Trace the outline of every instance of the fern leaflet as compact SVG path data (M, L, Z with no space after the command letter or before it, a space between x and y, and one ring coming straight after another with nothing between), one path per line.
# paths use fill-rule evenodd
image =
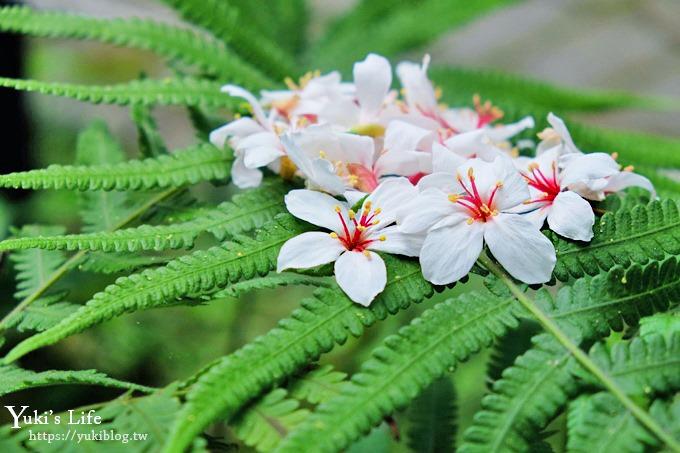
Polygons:
M312 404L318 404L338 394L347 377L345 373L333 370L332 366L328 365L324 365L300 376L296 376L287 387L292 397L299 400L305 400Z
M220 150L207 143L182 150L170 155L140 160L132 160L116 164L84 166L72 166L52 165L44 169L0 175L0 187L31 189L106 190L148 190L158 188L174 187L209 180L224 180L229 176L231 163L233 156L230 150Z
M411 403L408 414L411 426L408 432L408 444L413 451L425 453L443 453L455 451L456 418L457 414L455 389L449 377L445 376L434 382L428 387Z

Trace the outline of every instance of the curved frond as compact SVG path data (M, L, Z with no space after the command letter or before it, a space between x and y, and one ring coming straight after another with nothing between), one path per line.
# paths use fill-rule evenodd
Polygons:
M352 302L338 290L320 289L289 317L280 321L278 327L232 354L223 358L202 373L187 395L187 402L175 423L173 434L168 442L167 451L180 453L202 429L218 417L229 418L261 391L274 385L333 348L335 344L343 344L350 335L359 336L365 328L384 318L390 313L394 313L428 297L433 293L432 287L423 280L419 266L413 261L399 259L386 255L384 259L388 269L386 288L367 309Z
M38 288L42 286L49 278L51 274L65 262L66 258L62 252L54 251L30 250L25 250L10 254L10 259L13 263L16 273L17 289L14 295L17 299L21 299L30 295ZM26 225L16 232L17 237L26 238L36 237L45 234L60 234L64 232L64 228L60 226Z
M270 223L253 239L243 236L237 241L178 258L159 268L146 270L140 273L121 278L101 292L94 295L92 299L78 311L55 326L21 342L6 355L4 362L9 363L38 348L46 346L87 328L128 312L170 304L181 297L210 292L237 281L264 274L275 268L278 251L285 241L302 232L306 228L288 216L281 216Z
M229 177L233 153L227 149L222 150L207 144L202 144L167 155L141 160L132 160L114 164L83 166L53 165L42 169L0 175L0 187L10 188L35 189L101 190L146 190L178 186L210 180L223 180Z
M341 388L346 381L347 375L342 372L333 370L332 365L325 365L311 371L292 378L292 382L287 387L291 396L297 399L307 401L312 404L318 404L331 398L339 393Z
M580 277L586 275L595 275L616 265L627 266L631 263L645 263L651 260L659 261L665 258L666 254L675 255L680 254L680 215L678 211L678 205L674 200L653 201L648 206L636 206L631 209L621 209L614 213L606 213L594 226L595 235L591 242L587 244L564 240L553 235L557 256L557 262L554 272L556 278L565 281L572 277Z
M482 399L482 411L475 414L472 426L466 430L460 452L512 451L516 452L527 451L533 439L530 437L539 429L545 427L558 411L577 390L577 385L568 366L571 354L557 343L552 337L544 334L535 338L535 346L517 359L514 365L503 372L503 378L493 384L493 392Z
M13 6L0 9L0 30L27 34L33 36L93 40L116 45L151 51L169 60L179 60L186 64L193 65L231 82L255 89L264 88L273 85L260 71L251 66L232 52L222 43L205 35L186 28L181 28L148 20L134 19L97 19L69 13L37 11L26 7Z
M0 366L0 396L26 389L49 386L75 384L84 385L95 385L135 390L146 392L154 391L151 388L111 378L95 370L64 371L58 370L51 370L38 372L22 369L13 365Z
M408 444L412 451L422 453L446 453L455 451L456 421L457 414L456 395L453 384L447 375L428 386L411 404L408 411L408 416L411 423L408 433Z
M487 291L483 293L467 293L436 305L397 333L386 338L381 346L375 349L371 357L343 388L341 394L320 405L315 413L311 416L280 445L279 452L297 452L303 450L305 445L314 445L317 452L333 452L341 450L366 433L386 416L404 407L426 387L438 378L503 334L508 328L517 326L517 316L521 310L510 294L503 297Z
M231 297L237 297L250 291L262 289L270 289L282 286L298 286L302 285L326 288L330 288L335 285L333 277L307 275L294 273L272 273L263 277L251 279L231 285L227 288L214 294L212 298Z
M242 101L220 92L220 84L208 80L189 77L158 80L149 79L135 80L124 83L108 85L88 85L53 82L48 82L26 79L15 79L0 77L0 86L31 92L36 92L47 95L69 98L95 104L134 105L165 105L198 106L236 109Z

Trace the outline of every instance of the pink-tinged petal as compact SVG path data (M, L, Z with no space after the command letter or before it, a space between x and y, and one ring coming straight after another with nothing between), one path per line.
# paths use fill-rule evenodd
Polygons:
M354 65L354 81L356 89L356 96L363 112L370 116L376 115L380 110L391 85L392 79L391 65L388 60L381 56L374 54L369 54L366 59Z
M369 244L368 249L413 257L418 256L422 247L425 235L421 233L417 234L406 233L402 232L398 226L394 225L377 231L368 238L375 241Z
M442 285L454 282L467 275L481 253L483 245L483 227L477 222L470 224L462 220L455 224L431 230L427 235L420 253L420 261L425 279L435 284Z
M398 223L401 230L406 233L415 233L424 232L428 230L443 219L450 216L454 216L463 220L469 217L448 199L448 194L434 188L430 188L422 192L414 199L408 203L404 204L403 209L398 212Z
M257 169L252 169L245 167L242 155L237 155L232 166L231 174L232 182L238 187L242 189L258 187L261 183L263 176L262 172Z
M571 153L580 153L580 150L576 146L566 125L562 119L550 112L547 118L549 123L561 138L564 143L565 151Z
M556 255L554 247L550 240L539 231L530 221L519 214L511 214L501 213L484 224L484 238L492 254L511 276L523 282L530 284L543 283L549 281L556 262Z
M604 192L617 192L629 187L640 187L650 192L652 199L656 198L656 193L652 183L646 177L632 172L623 171L614 175L607 179L607 184L604 188Z
M328 233L318 232L307 232L294 237L286 242L282 247L279 253L277 261L277 272L281 272L286 269L305 269L314 267L334 261L346 250L339 240L330 236Z
M334 269L336 281L340 287L351 300L364 306L369 306L375 297L385 288L386 282L386 267L381 257L372 251L365 254L361 252L346 252L339 257L335 263Z
M619 165L609 154L603 153L590 153L586 154L573 156L569 155L566 160L566 164L560 174L560 183L562 187L567 187L572 184L580 182L602 178L614 175L619 172ZM560 166L562 166L566 159L560 159Z
M526 129L531 128L535 125L533 117L529 116L522 118L519 122L494 126L485 129L487 136L493 141L498 142L507 140Z
M253 94L246 90L238 86L234 85L224 85L220 90L234 97L239 97L245 99L250 105L253 111L253 114L257 121L263 126L268 124L267 118L260 104Z
M590 241L593 236L593 227L595 218L593 210L590 204L576 193L571 191L566 191L559 193L553 201L550 211L547 217L548 224L551 230L564 237L575 240L584 241Z
M429 64L429 56L425 55L422 66L411 62L402 62L396 67L396 71L405 92L406 103L412 108L419 108L426 112L433 112L438 110L438 104L433 86L427 75L427 68Z
M297 189L289 192L285 197L286 207L291 214L298 218L330 230L338 232L342 231L342 225L335 207L339 207L343 216L347 217L347 207L345 203L337 200L329 195L311 190L303 189Z
M466 158L452 151L446 147L438 143L434 143L432 147L432 172L435 173L443 172L451 175L455 175L458 168L466 162Z
M398 120L392 120L389 124L386 130L384 148L389 151L414 151L418 149L427 149L427 144L431 144L435 134L430 130L422 128L404 121Z

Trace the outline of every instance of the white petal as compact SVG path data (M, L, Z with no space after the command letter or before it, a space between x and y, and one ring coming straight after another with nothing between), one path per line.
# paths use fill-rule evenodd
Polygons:
M232 123L230 123L212 131L209 136L209 140L212 144L218 148L222 149L224 146L228 137L230 136L228 126Z
M334 166L327 160L318 158L313 160L311 164L313 169L312 175L310 175L307 181L307 186L327 192L333 195L342 195L348 188L345 183L335 172Z
M418 256L422 247L425 235L421 233L415 234L401 232L398 226L395 225L381 229L368 238L375 240L369 245L368 249L409 256Z
M250 148L244 151L244 165L248 168L259 168L268 165L285 154L279 148L263 147L258 147L254 148Z
M391 66L388 60L381 56L374 54L369 54L366 59L354 65L354 81L356 89L356 95L362 110L369 115L377 115L390 88L392 80Z
M547 218L548 224L551 230L564 237L581 241L590 241L593 236L592 228L594 224L595 217L591 205L577 194L571 191L560 192L554 200Z
M549 281L556 261L555 249L549 239L540 232L530 221L519 214L511 214L501 213L485 224L484 237L492 254L507 271L515 278L528 284L543 283Z
M418 194L418 189L414 186L405 178L389 178L380 184L367 198L364 202L364 207L368 201L372 203L372 209L380 208L382 212L376 217L380 220L380 224L386 226L395 221L400 212L404 207L408 203L416 198Z
M565 151L569 153L580 153L580 151L575 145L566 125L562 119L550 112L547 118L549 123L552 127L558 134L564 142Z
M521 213L523 217L530 221L535 228L540 230L543 226L548 215L549 215L552 205L547 205L545 204L540 207L529 212Z
M319 113L320 120L326 122L348 128L355 126L359 123L360 109L356 103L348 99L331 102L323 107Z
M489 127L490 128L485 129L487 136L493 141L498 142L507 140L515 135L528 128L533 128L535 124L533 117L529 116L523 118L518 122Z
M372 301L384 288L386 284L386 267L381 257L374 252L370 252L366 255L360 252L346 252L339 257L335 263L334 271L336 280L338 284L351 300L364 306L369 306Z
M466 162L466 158L452 151L446 147L438 143L434 143L432 147L432 172L435 173L442 172L451 174L455 174L458 168Z
M462 219L456 224L432 230L427 235L420 253L420 261L425 279L435 284L443 285L457 281L468 273L481 253L483 245L483 229L477 221L470 225Z
M454 193L458 193L462 191L462 189L456 178L455 173L436 172L425 176L418 181L417 187L421 192L432 188L439 189L447 194Z
M367 196L367 194L363 192L355 190L348 190L343 193L343 195L347 202L348 206L353 206L357 203L363 198Z
M455 204L448 200L448 194L434 188L430 188L422 192L414 199L410 202L404 204L403 208L398 214L398 221L401 231L408 233L414 233L423 232L428 230L443 219L449 216L455 216L465 220L467 216L458 209Z
M652 183L644 176L634 173L626 171L622 171L608 178L604 191L609 192L617 192L629 187L635 186L643 188L651 193L652 199L656 198L656 193Z
M510 159L506 157L498 157L494 162L494 170L499 181L503 184L498 190L494 198L496 208L500 210L507 210L522 204L522 203L530 198L529 188L526 182L515 168Z
M560 183L562 187L568 186L578 182L596 179L611 176L615 174L619 171L619 165L609 154L603 153L590 153L581 155L567 155L566 164L560 174ZM561 166L565 159L560 159Z
M400 150L405 151L413 151L417 150L426 137L432 139L434 135L432 131L416 126L404 121L399 120L395 120L390 122L386 130L384 148L390 151Z
M387 151L378 158L374 166L375 173L379 176L397 175L398 176L409 176L417 173L421 171L423 166L422 161L423 156L428 156L428 153L417 151Z
M339 240L331 237L328 233L318 232L306 232L294 237L286 242L282 247L278 256L277 263L277 273L289 268L300 269L306 269L328 263L336 260L341 253L346 250Z
M345 203L337 200L329 195L311 190L303 189L297 189L289 192L285 197L286 206L289 212L296 217L311 223L337 232L342 230L341 222L338 214L335 209L339 207L342 215L346 218L347 212L347 207Z
M427 76L427 67L429 63L429 56L426 55L422 66L411 62L403 62L397 65L396 71L400 80L401 84L405 91L405 97L408 105L413 108L418 107L428 112L432 112L438 109L438 105L433 86Z
M254 116L260 124L264 126L268 124L267 118L260 104L257 100L252 93L238 86L234 85L224 85L221 89L221 91L235 97L240 97L246 100L250 105L253 111Z
M261 171L257 169L250 169L245 167L242 154L237 156L232 166L231 177L234 184L241 189L258 187L262 181L263 175Z

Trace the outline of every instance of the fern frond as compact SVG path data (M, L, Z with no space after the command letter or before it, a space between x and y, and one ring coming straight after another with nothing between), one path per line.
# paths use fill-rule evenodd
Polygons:
M128 312L166 305L182 297L216 290L234 282L265 274L275 268L278 252L283 243L306 228L287 215L279 217L267 225L255 238L241 237L238 242L229 243L203 251L198 251L171 261L166 266L121 278L101 292L94 295L92 299L78 311L54 327L27 339L20 343L8 353L4 360L8 363L38 348L49 345L92 326Z
M365 328L393 313L419 302L432 295L433 289L422 277L420 269L417 263L387 255L383 258L387 266L387 281L385 289L372 304L370 308L363 308L352 302L337 289L320 289L289 317L280 321L278 327L232 354L223 358L201 374L187 395L187 402L175 423L175 427L166 448L170 452L181 452L202 429L218 417L229 418L261 391L274 385L333 348L335 344L343 344L350 335L359 336Z
M325 69L339 69L343 71L349 71L353 62L363 59L371 51L390 57L426 44L444 32L463 24L495 8L512 3L512 0L482 0L471 3L463 0L424 0L400 7L367 27L346 29L340 34L334 31L332 37L322 38L319 45L314 47L309 56L310 66ZM363 31L357 34L357 28Z
M140 160L132 160L116 164L81 166L52 165L44 169L0 175L0 187L30 189L107 190L145 190L190 184L210 180L224 180L229 176L233 153L229 150L222 150L207 144L203 144L179 151L170 155Z
M594 227L595 235L591 242L587 244L564 240L553 235L557 256L557 262L554 272L555 278L565 281L572 277L580 277L584 275L595 275L616 265L627 266L631 263L645 263L651 260L661 261L667 254L676 255L680 254L680 216L677 202L666 200L662 202L655 201L646 206L637 206L629 210L623 209L613 213L606 213Z
M94 253L88 253L84 261L78 267L80 271L107 274L115 274L124 272L128 274L136 271L141 268L163 265L172 259L171 257L161 256L150 256L137 254L92 252Z
M282 438L286 436L288 432L304 420L309 415L309 410L300 408L300 404L297 400L289 398L285 389L275 389L247 407L232 419L229 425L233 430L235 435L247 445L261 452L270 452L280 443Z
M364 434L386 416L403 407L433 381L503 334L508 328L517 326L517 316L521 310L510 295L502 297L490 292L464 294L456 298L440 303L394 335L387 337L381 346L375 349L371 357L343 388L340 395L320 405L315 413L311 416L280 445L279 452L295 452L303 450L305 445L314 445L316 451L323 452L339 451Z
M13 238L0 242L0 251L21 249L76 250L115 252L135 252L145 250L162 250L192 247L197 237L206 230L222 241L227 235L235 235L258 228L278 214L284 211L283 198L287 185L278 181L273 181L235 196L232 201L222 203L215 208L202 211L197 219L175 224L155 226L147 225L125 229L84 234L78 234Z
M456 395L452 382L448 376L444 376L433 383L422 392L411 404L408 411L408 417L411 423L408 433L408 444L412 451L426 453L443 453L455 451L456 421L457 414Z
M639 333L642 337L650 335L659 334L669 337L678 333L680 333L680 313L676 312L666 313L660 313L640 319L640 328Z
M605 452L619 452L634 453L647 451L649 447L659 446L656 438L646 431L614 396L605 392L592 395L584 396L578 399L570 405L568 419L568 440L567 447L569 452L580 453Z
M14 295L18 300L28 296L48 281L51 274L65 262L66 259L62 252L35 250L24 250L11 254L10 259L13 263L16 273L17 289ZM64 228L60 226L25 225L17 232L16 236L26 238L39 236L45 234L60 234L64 232Z
M272 273L263 277L251 279L231 285L227 288L214 294L212 298L231 297L237 297L250 291L262 289L270 289L282 286L299 286L304 285L309 286L329 288L335 286L332 277L307 275L292 273Z
M145 157L155 157L169 153L154 117L153 117L151 108L148 106L138 104L131 106L131 117L137 129L138 142L141 155Z
M500 379L503 371L514 363L517 358L531 348L533 336L537 335L541 330L540 326L534 322L524 320L518 328L510 331L498 340L491 353L487 367L487 374L489 381L489 385Z
M41 81L26 79L15 79L0 77L0 86L28 92L37 92L42 94L73 99L84 102L96 104L131 105L166 105L199 106L219 108L237 109L242 102L220 91L220 84L208 80L188 77L158 80L147 79L109 85L88 85Z
M26 307L22 310L9 315L5 322L5 328L14 328L20 332L31 331L43 331L54 326L66 317L71 315L81 307L79 305L64 301L65 294L63 292L42 297Z
M39 372L35 372L27 370L11 365L0 366L0 396L22 390L39 387L75 384L84 385L95 385L150 392L154 390L151 388L111 378L95 370L68 371L54 370Z
M651 405L649 411L651 416L661 424L668 432L672 434L675 439L680 439L680 394L676 394L673 398L668 401L660 399L655 400Z
M122 192L108 192L104 191L90 192L79 193L81 205L81 217L83 221L83 232L90 232L112 230L129 214L127 203L128 195ZM101 121L95 121L79 134L76 149L76 164L84 166L118 164L125 160L124 151L111 135L105 123Z
M503 378L493 384L493 392L482 399L482 410L474 416L473 425L465 431L461 452L514 451L526 451L533 440L531 436L539 429L543 428L566 403L571 395L575 394L577 386L568 366L571 355L550 336L543 334L536 337L534 342L535 346L517 359L514 365L503 372Z
M566 286L560 289L555 298L543 289L537 293L535 300L538 305L565 329L574 332L584 340L604 337L609 334L610 329L621 331L625 324L635 325L642 316L667 309L678 304L680 289L680 265L674 256L660 263L652 262L644 267L636 264L625 270L617 266L607 274L594 277L586 277L575 281L572 286Z
M254 89L269 87L273 84L261 72L244 61L228 49L223 43L195 31L147 20L135 19L97 19L74 14L38 11L25 7L5 7L0 9L0 30L44 37L84 39L150 51L169 60L178 60L186 64L193 65L225 80Z
M272 4L277 21L279 25L278 43L291 54L298 55L303 49L306 43L307 36L306 32L308 28L310 16L310 6L306 0L274 0ZM295 73L288 73L290 75Z
M163 2L175 8L183 18L204 28L228 45L246 61L255 65L268 75L277 80L281 80L286 77L295 75L299 71L294 64L293 59L277 45L250 27L243 26L244 22L239 21L239 11L227 2L220 0L163 0ZM299 29L290 33L301 34Z
M609 350L603 345L598 343L592 347L589 353L594 362L610 376L614 378L621 389L630 395L646 396L680 389L680 334L667 337L660 334L654 334L643 337L638 337L631 340L617 343ZM593 386L598 386L599 382L591 375L585 372L575 372L584 382Z
M325 365L303 374L299 376L295 376L292 381L287 387L290 394L295 399L307 401L312 404L318 404L338 394L347 377L345 373L333 370L332 365Z
M447 85L456 89L456 96L467 96L470 101L474 94L478 94L484 99L490 99L495 103L502 105L503 101L508 100L519 103L526 103L535 105L545 109L559 111L597 111L627 107L662 109L669 109L675 107L680 107L680 100L673 101L663 98L655 98L640 96L626 92L618 92L600 91L569 88L553 85L549 83L504 72L482 69L472 69L460 67L434 67L428 72L433 80L445 80Z

